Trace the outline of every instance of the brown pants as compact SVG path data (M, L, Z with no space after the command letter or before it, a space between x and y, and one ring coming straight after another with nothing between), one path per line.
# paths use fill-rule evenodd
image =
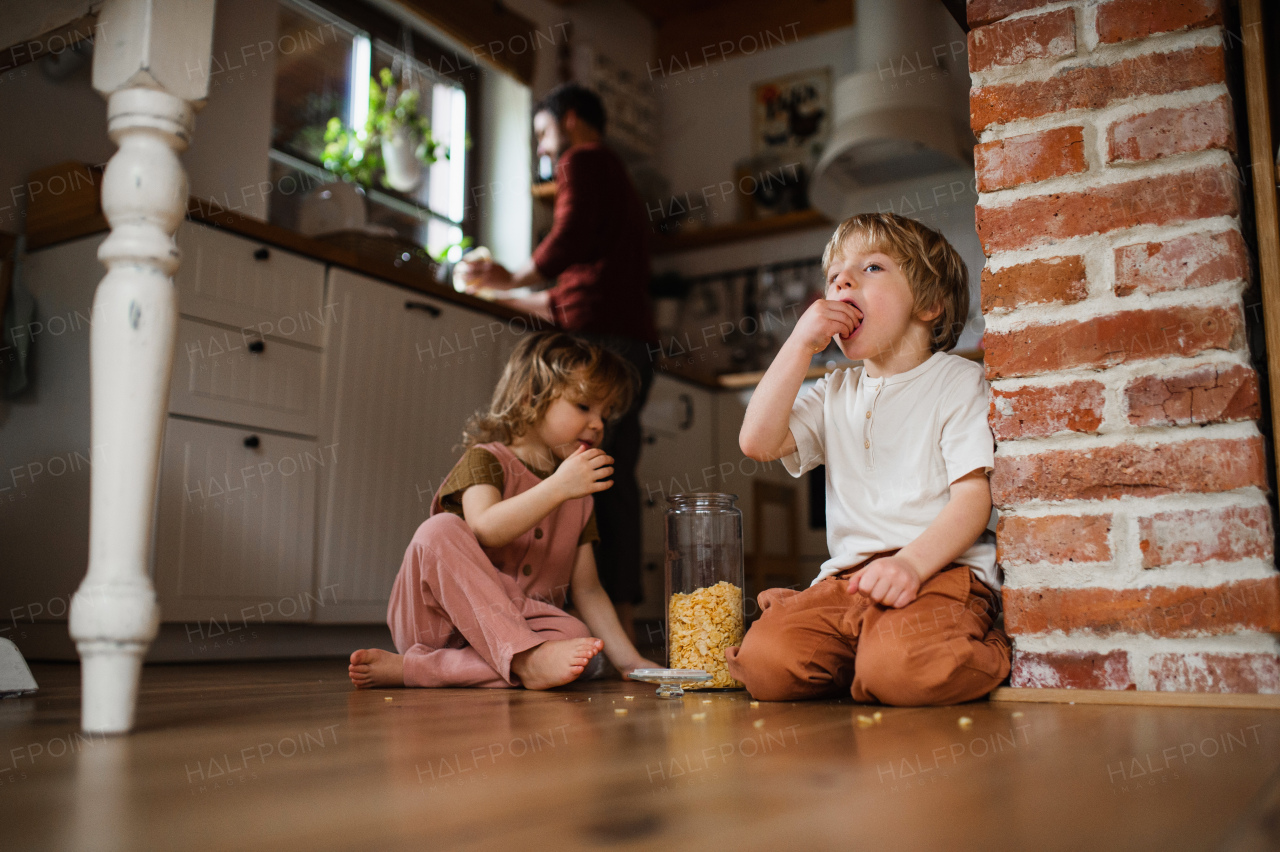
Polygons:
M999 597L966 567L954 563L924 582L915 600L899 610L873 603L865 595L847 593L849 570L801 591L769 588L758 596L763 613L746 634L741 646L727 649L728 670L756 699L774 701L806 699L834 695L848 689L855 702L905 706L954 704L983 697L1002 682L1010 671L1010 645L1006 634L992 625L999 611Z

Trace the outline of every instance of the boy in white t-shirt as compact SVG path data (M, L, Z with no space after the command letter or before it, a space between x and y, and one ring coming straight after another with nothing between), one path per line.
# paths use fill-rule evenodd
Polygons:
M856 701L901 705L951 704L983 697L1006 678L1010 668L1009 640L994 624L1000 608L994 541L986 529L991 509L988 475L993 465L994 443L988 422L988 386L980 365L944 351L954 346L968 312L968 277L962 259L939 233L896 214L862 214L840 224L823 254L827 296L807 309L752 396L740 434L742 452L759 461L779 459L794 477L825 463L829 558L808 590L770 589L758 596L763 613L738 648L727 649L728 670L759 700L792 700L832 695L848 689ZM832 372L797 400L813 355L834 339L845 356L862 365Z

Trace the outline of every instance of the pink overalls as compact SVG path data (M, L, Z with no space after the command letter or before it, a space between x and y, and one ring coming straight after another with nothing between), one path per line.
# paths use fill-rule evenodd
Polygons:
M502 548L483 548L462 517L442 510L438 491L433 500L431 516L419 527L409 545L392 590L387 620L397 649L403 656L406 687L477 687L500 688L520 685L510 669L512 656L547 641L591 636L586 624L563 612L580 536L590 516L593 502L590 496L566 501L530 530ZM504 444L480 444L502 463L505 501L541 482Z

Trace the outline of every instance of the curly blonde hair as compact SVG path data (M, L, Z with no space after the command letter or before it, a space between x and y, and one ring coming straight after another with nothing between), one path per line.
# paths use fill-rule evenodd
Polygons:
M540 421L553 401L563 396L604 404L609 419L616 419L629 409L639 383L638 372L630 363L607 349L562 332L543 332L526 337L519 343L506 364L487 411L478 412L468 420L463 432L463 448L469 448L481 443L496 442L507 444L525 433Z
M964 327L968 314L970 297L967 267L956 250L941 234L914 220L892 213L865 213L848 218L838 226L823 252L822 263L825 278L831 263L843 255L848 239L858 237L872 250L886 253L900 265L914 296L913 312L917 313L941 306L941 313L932 323L931 352L946 351L954 347Z

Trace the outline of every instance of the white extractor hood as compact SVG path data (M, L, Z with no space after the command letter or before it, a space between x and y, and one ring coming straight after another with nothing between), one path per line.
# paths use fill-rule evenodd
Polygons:
M834 220L843 218L859 205L859 198L890 185L972 167L973 136L969 128L968 77L963 34L937 0L857 0L855 41L860 71L838 79L833 94L833 130L814 172L809 191L811 203Z

